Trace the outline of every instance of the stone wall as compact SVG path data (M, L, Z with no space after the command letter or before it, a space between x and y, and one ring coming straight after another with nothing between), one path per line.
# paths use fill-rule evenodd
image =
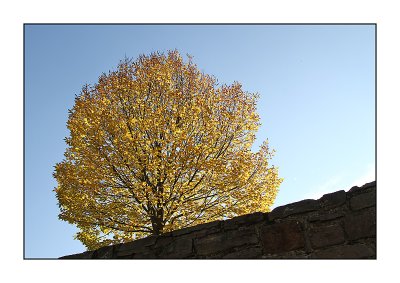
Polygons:
M188 259L205 259L209 258L228 259L330 259L376 259L376 182L372 182L360 187L353 187L347 193L343 190L325 195L317 200L308 199L276 208L269 213L255 213L237 217L229 220L212 222L167 233L160 236L153 236L127 243L104 247L97 250L62 257L62 259L145 259L167 258Z

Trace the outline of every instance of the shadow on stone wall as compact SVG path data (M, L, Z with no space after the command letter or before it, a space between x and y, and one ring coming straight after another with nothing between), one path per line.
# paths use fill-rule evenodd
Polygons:
M212 222L174 231L158 236L152 236L127 243L104 247L97 250L61 257L61 259L208 259L376 259L376 181L360 187L353 187L347 193L343 190L325 195L317 200L308 199L278 207L269 213L256 213L240 216L229 220Z

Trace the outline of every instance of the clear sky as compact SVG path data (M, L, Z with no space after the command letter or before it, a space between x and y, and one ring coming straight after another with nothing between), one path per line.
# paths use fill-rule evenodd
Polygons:
M26 25L25 30L25 121L25 185L24 190L25 212L25 258L53 258L84 251L84 246L72 237L76 231L75 227L57 219L59 210L53 189L57 184L52 176L54 165L62 160L66 146L63 139L69 135L66 125L68 110L72 108L75 96L84 84L94 84L102 73L114 69L125 56L135 58L140 54L177 49L182 55L189 54L200 69L217 77L220 83L240 82L246 91L259 93L258 111L262 125L258 132L254 150L267 138L276 153L271 163L279 167L279 175L284 178L277 197L274 207L307 198L320 198L324 193L349 189L354 185L361 185L375 179L375 25L94 25Z

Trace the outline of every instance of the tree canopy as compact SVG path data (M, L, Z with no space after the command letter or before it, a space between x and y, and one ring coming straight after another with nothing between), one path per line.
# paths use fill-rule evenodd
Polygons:
M129 241L153 234L157 235L166 232L215 220L219 220L258 211L267 212L273 203L282 179L278 177L277 167L268 165L273 153L266 140L255 154L251 150L259 124L259 117L256 111L257 94L245 92L238 82L228 85L219 85L215 77L202 73L190 58L185 62L177 50L166 53L155 53L140 56L137 60L127 59L120 62L116 70L101 75L97 83L92 86L86 85L75 99L75 103L69 114L67 125L71 135L66 138L67 147L64 160L56 164L54 175L58 184L55 190L60 210L59 218L77 226L79 230L76 236L89 250L111 244Z

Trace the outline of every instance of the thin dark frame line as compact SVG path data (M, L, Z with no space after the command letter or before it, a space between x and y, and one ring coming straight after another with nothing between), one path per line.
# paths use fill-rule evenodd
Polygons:
M23 259L26 259L25 246L25 24L23 27L23 231Z
M24 23L24 25L217 25L238 26L247 25L251 26L258 25L287 25L347 25L345 26L354 25L377 25L377 23L367 23L362 23Z
M25 27L29 25L233 25L239 26L244 25L250 25L254 26L259 25L326 25L374 25L375 33L375 104L375 180L378 184L377 175L377 23L24 23L23 26L23 260L58 260L58 258L26 258L25 231ZM376 227L376 233L377 231L377 225Z
M375 25L375 176L376 188L378 188L377 173L377 25ZM376 192L376 210L378 211L378 189ZM377 234L378 230L378 224L376 220L377 220L376 218L375 221L376 224L375 229L375 234ZM378 259L378 250L376 247L376 259ZM377 214L378 212L376 212L376 216L375 216L377 219Z

